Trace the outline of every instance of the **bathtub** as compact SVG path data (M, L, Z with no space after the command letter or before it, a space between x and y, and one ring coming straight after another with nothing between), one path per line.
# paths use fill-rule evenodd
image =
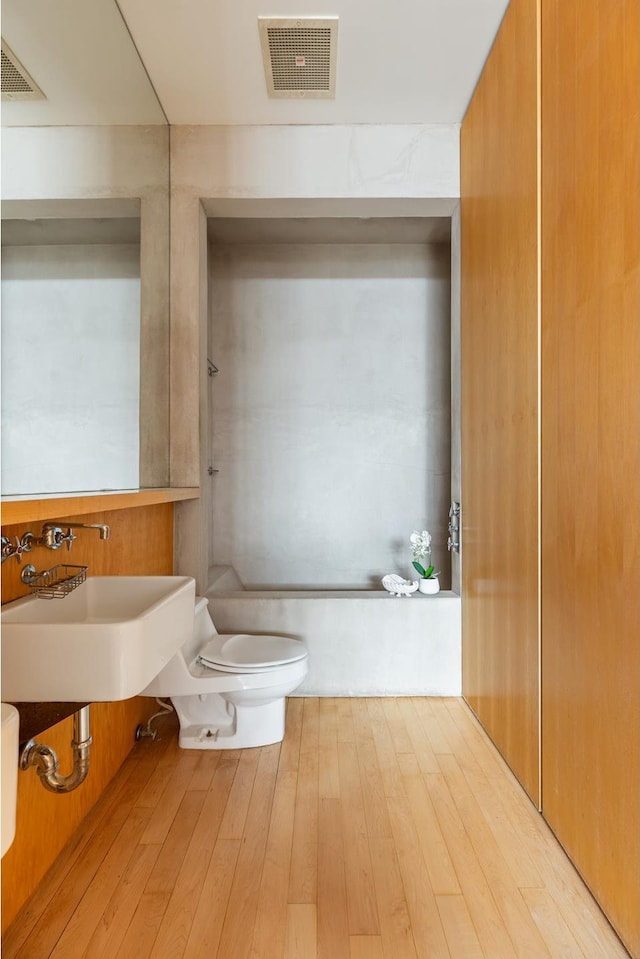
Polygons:
M206 591L212 617L219 632L272 633L303 639L309 651L309 673L295 694L305 696L405 696L414 695L457 696L461 695L461 603L459 595L445 590L434 596L415 595L410 598L395 599L383 590L306 591L302 590L224 590L216 584Z

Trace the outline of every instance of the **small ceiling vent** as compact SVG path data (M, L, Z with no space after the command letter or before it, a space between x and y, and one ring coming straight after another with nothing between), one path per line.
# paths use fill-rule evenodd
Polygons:
M273 18L259 17L258 20L268 93L271 98L335 98L335 90L338 17L308 18Z
M44 94L24 67L13 53L3 39L1 45L1 94L2 100L26 100L45 99Z

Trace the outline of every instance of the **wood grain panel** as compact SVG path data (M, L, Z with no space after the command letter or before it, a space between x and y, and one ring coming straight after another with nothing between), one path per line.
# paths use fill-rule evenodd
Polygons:
M27 496L3 497L1 501L2 524L7 525L39 520L44 521L54 518L76 516L99 510L118 510L200 498L200 489L196 487L174 487L123 491L112 491L108 493L77 493L64 495L56 494L39 498Z
M538 329L537 0L512 0L463 122L461 134L461 298L463 553L463 694L532 799L537 803L539 788L538 683L539 663L538 571L538 390L537 347Z
M542 267L542 503L542 602L543 812L633 955L640 956L640 220L640 5L634 0L542 0Z
M93 741L90 772L85 784L66 796L57 796L43 789L33 770L19 774L17 829L15 841L2 860L2 928L6 928L52 864L66 842L102 793L133 746L136 725L150 715L154 705L149 699L137 698L122 702L95 704L90 708ZM161 504L147 507L89 513L75 517L61 514L61 518L90 522L109 523L112 537L107 541L100 541L96 530L79 530L71 552L65 549L55 552L37 546L29 555L29 559L39 570L66 561L89 566L89 575L165 575L173 572L173 505ZM70 716L38 737L57 751L63 773L69 771L72 721ZM15 559L8 559L2 569L2 601L6 602L28 592L19 579L21 568ZM3 535L18 536L30 528L38 536L41 524L28 522L2 528Z

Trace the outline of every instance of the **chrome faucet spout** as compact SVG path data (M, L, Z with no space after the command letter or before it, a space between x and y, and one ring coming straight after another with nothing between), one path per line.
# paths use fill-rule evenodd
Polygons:
M100 540L108 540L110 537L110 526L106 524L101 524L97 523L91 524L75 523L62 520L54 520L43 525L41 542L50 549L58 549L65 541L69 548L76 537L73 535L72 530L79 529L98 529ZM67 528L67 533L64 535L63 528Z

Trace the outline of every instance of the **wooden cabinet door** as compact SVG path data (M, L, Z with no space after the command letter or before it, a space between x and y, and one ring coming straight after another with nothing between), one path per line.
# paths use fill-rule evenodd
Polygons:
M636 0L542 0L542 552L542 786L544 815L633 955L640 956L640 172L640 3Z
M537 5L536 0L512 0L466 115L461 134L461 264L463 673L463 694L534 802L538 803L539 738L538 734L539 654L538 595L538 164Z

